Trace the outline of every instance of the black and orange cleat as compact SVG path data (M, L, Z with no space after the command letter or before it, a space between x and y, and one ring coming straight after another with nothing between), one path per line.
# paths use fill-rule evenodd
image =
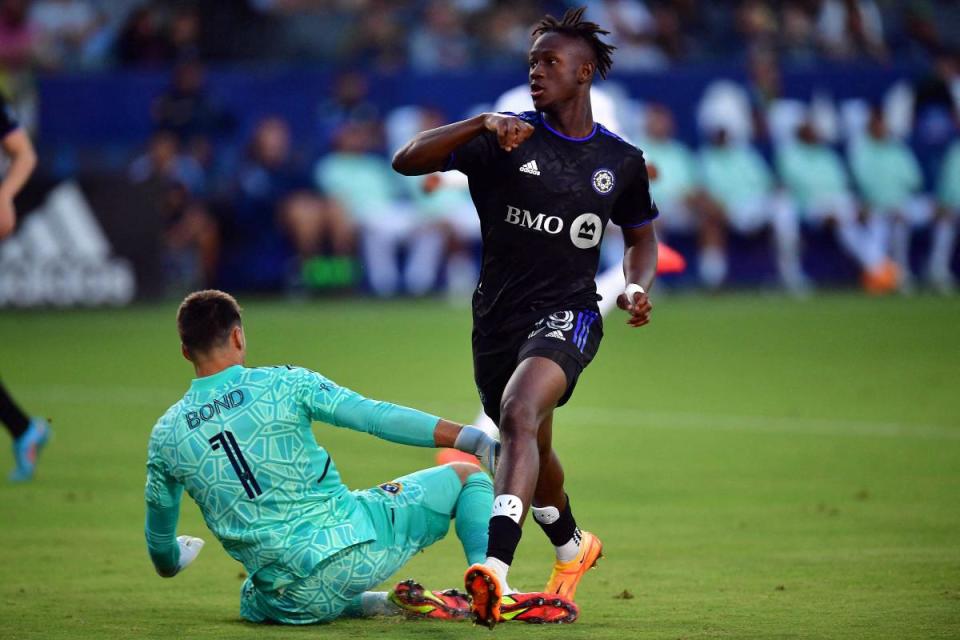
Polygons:
M465 588L471 599L471 607L475 623L485 625L492 630L500 619L501 603L503 596L503 587L499 578L491 568L481 564L473 564L466 572L464 577Z

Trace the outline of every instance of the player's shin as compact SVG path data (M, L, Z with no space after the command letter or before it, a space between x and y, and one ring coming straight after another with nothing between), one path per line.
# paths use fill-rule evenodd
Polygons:
M466 478L455 508L455 529L464 551L468 564L482 563L485 559L488 543L488 524L493 502L493 485L489 477L484 472L477 472Z

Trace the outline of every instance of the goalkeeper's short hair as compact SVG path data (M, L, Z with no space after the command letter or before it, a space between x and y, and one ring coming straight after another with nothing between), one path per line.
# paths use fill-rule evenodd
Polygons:
M181 341L191 357L207 353L213 349L224 344L235 326L241 325L241 307L233 296L222 291L210 289L191 293L183 301L179 307L177 315L177 326Z

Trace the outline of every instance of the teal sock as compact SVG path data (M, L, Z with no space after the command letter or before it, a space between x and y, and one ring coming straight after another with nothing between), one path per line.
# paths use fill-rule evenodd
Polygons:
M482 563L485 559L488 541L488 527L494 495L492 480L483 472L477 472L466 478L455 508L455 525L456 533L462 545L468 564Z

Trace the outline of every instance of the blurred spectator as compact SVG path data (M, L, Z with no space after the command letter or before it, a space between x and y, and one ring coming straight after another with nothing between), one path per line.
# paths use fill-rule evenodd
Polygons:
M116 48L117 59L124 65L135 66L155 66L168 63L174 59L174 50L163 28L161 12L158 7L149 4L138 7L131 12L118 37Z
M706 222L709 217L720 218L723 212L702 187L700 176L694 154L688 147L674 138L674 123L672 113L663 105L651 104L646 107L646 134L638 146L643 152L653 176L650 186L651 195L661 213L657 223L658 229L668 234L675 231L700 233L700 248L709 255L710 247L722 244L721 240L703 235L716 232L717 224Z
M435 71L464 69L473 63L473 42L465 30L462 17L453 6L444 1L434 0L427 5L422 19L415 28L409 42L410 62L413 68L418 71Z
M955 137L960 129L960 54L953 50L940 50L935 57L931 72L918 79L914 89L914 126L919 143L933 148L942 147Z
M132 162L128 172L129 178L136 183L158 180L183 184L192 194L202 194L206 188L203 168L194 158L181 153L180 144L175 134L162 130L153 134L148 144L147 151Z
M727 272L726 232L728 228L742 234L754 234L767 228L772 229L777 268L782 284L793 294L804 294L810 285L802 270L800 259L799 219L792 199L777 187L772 173L758 151L745 142L735 143L731 142L725 129L716 127L710 134L709 145L700 151L704 184L711 197L720 204L720 215L705 217L699 266L701 279L708 288L717 288L724 282Z
M458 172L436 173L425 176L399 177L405 184L410 198L416 210L422 229L428 229L429 233L438 232L444 237L446 252L445 280L448 296L453 302L467 300L477 283L478 267L473 253L474 247L479 245L481 234L479 218L470 195L466 177ZM415 133L442 126L449 123L442 113L434 109L419 109L419 116Z
M196 61L184 61L174 69L171 86L153 102L151 109L154 126L158 129L175 133L183 144L188 144L190 150L202 154L208 150L213 141L231 132L235 126L235 120L232 114L211 96L206 87L204 66ZM205 166L208 159L198 155L194 160Z
M745 50L748 54L758 49L770 50L776 46L777 42L779 27L776 14L768 3L762 0L746 0L741 2L737 10L736 27L739 35L743 40Z
M500 4L489 11L480 22L475 34L481 51L479 58L486 67L502 67L513 69L524 62L528 54L530 45L531 26L539 17L533 7L516 4Z
M807 3L796 1L789 1L783 4L782 13L782 30L779 45L785 61L795 64L809 64L815 61L817 57L815 27L813 17L806 7Z
M899 270L899 285L902 291L910 291L913 279L910 269L909 256L911 227L924 224L930 221L931 207L929 201L919 196L923 181L920 166L909 147L889 135L881 109L876 107L871 110L867 135L859 137L852 145L849 158L852 172L860 192L869 211L871 224L877 227L876 233L882 238Z
M884 39L882 16L877 4L872 0L821 0L816 25L817 37L823 52L828 58L847 59L866 57L884 61L888 54Z
M752 108L752 118L754 135L755 139L764 142L770 142L768 115L771 108L782 96L783 91L781 74L778 59L770 49L755 49L749 57L749 69L750 73L748 87Z
M396 71L408 62L408 40L410 36L409 24L414 21L407 19L401 3L384 0L379 0L357 15L349 18L347 22L357 25L341 48L342 57L349 61L365 65L382 72Z
M34 57L38 46L38 34L27 19L27 12L29 4L27 0L1 0L0 5L0 68L5 72L13 72L27 70L34 61Z
M219 233L216 222L197 195L203 188L203 172L193 159L180 153L178 140L173 133L160 131L152 136L146 153L133 161L128 173L132 182L153 184L160 192L164 229L163 242L165 278L168 290L177 292L212 286L216 280L220 246Z
M933 243L928 268L928 276L935 287L942 293L952 293L955 289L955 280L950 268L956 243L957 225L960 220L960 141L956 141L949 148L938 179L937 192L937 208L935 221Z
M299 285L301 258L312 254L321 247L333 208L312 190L307 172L291 153L289 125L280 117L268 117L258 123L251 137L246 158L239 169L232 197L223 214L224 259L221 271L221 281L235 288L272 289ZM335 235L334 242L339 250L343 250L343 238Z
M847 174L839 154L821 140L812 122L806 121L799 127L795 141L781 144L777 151L777 166L782 179L800 208L805 219L816 225L828 223L834 226L839 244L855 260L862 271L865 288L874 293L888 292L897 286L897 270L895 265L886 258L881 238L858 219L858 203L850 189Z
M589 18L611 32L610 40L617 48L615 59L617 70L644 70L664 68L670 63L668 56L657 44L657 21L645 3L640 0L590 0L587 4Z
M177 61L199 60L202 54L200 37L201 33L201 24L200 15L194 7L184 6L177 9L173 14L170 21L169 34L170 45L172 50L172 58Z
M45 66L56 68L79 65L84 58L87 44L100 26L99 16L92 6L84 0L37 0L31 5L28 18L31 28L37 33Z
M354 122L359 123L375 122L379 120L379 109L370 99L369 79L362 71L348 71L339 75L334 82L332 93L329 98L321 102L317 109L318 126L321 144L326 147L330 144L335 133L348 123Z
M422 218L410 204L401 200L401 183L385 158L372 152L377 144L375 127L370 123L347 123L335 136L334 152L318 161L314 173L316 184L345 208L359 230L363 261L372 290L379 296L392 296L400 289L399 252L402 247L407 249L403 281L408 292L419 295L429 292L434 286L444 247L444 237L436 227Z

